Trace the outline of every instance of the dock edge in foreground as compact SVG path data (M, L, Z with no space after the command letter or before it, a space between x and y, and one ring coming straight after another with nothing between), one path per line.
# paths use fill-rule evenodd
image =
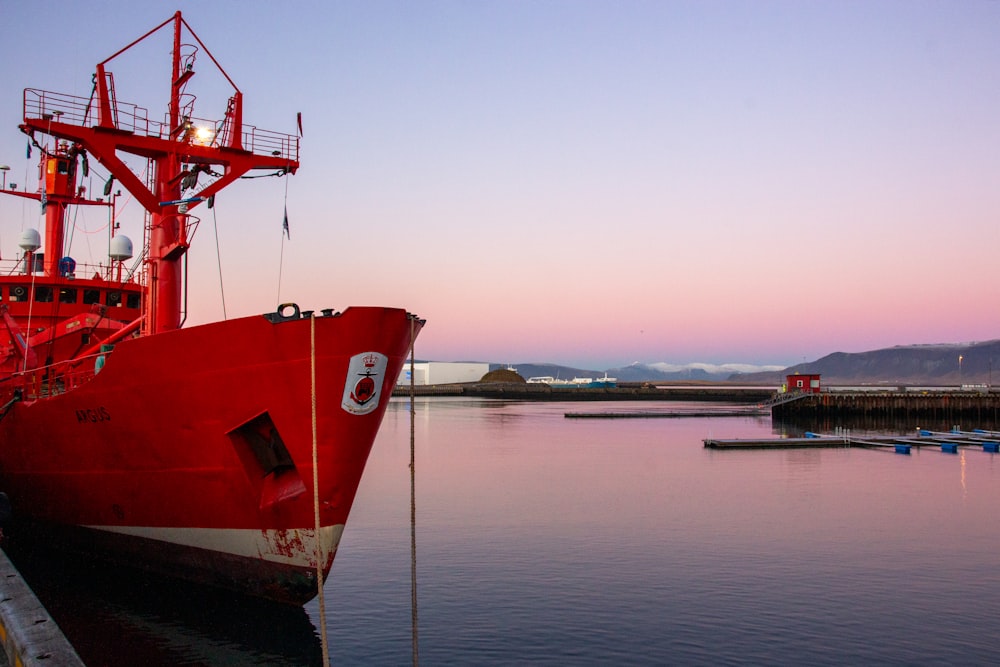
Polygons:
M63 667L83 667L84 663L5 553L0 549L0 639L9 665L22 665L26 667L56 666Z

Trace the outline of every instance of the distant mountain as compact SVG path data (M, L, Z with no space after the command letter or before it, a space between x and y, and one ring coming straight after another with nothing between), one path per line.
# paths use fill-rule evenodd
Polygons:
M570 380L576 377L600 377L604 375L604 371L590 370L552 364L530 363L512 365L518 374L525 378L548 376L558 379ZM490 364L490 370L508 368L508 364Z
M644 372L643 368L659 372L664 380L698 380L715 381L738 380L745 374L774 372L782 370L783 366L773 365L762 366L758 365L733 363L721 364L693 363L681 365L662 362L647 365L633 364L629 369L635 368L635 372L640 374ZM623 373L626 369L621 369Z
M575 377L587 377L598 378L607 375L624 382L640 382L647 381L656 382L689 381L723 382L733 378L734 374L779 371L782 366L758 366L746 364L730 364L716 365L701 363L694 363L683 365L663 363L645 364L637 362L628 366L597 371L549 364L518 364L514 366L522 377L550 376L559 379L571 379ZM491 370L508 367L504 364L491 364ZM771 383L779 384L780 380Z
M1000 380L1000 339L977 343L939 344L900 346L858 353L835 352L812 362L794 365L777 373L762 373L742 374L738 377L744 381L765 383L782 382L785 375L795 373L810 374L819 373L824 384L848 385L852 384L921 385L993 384L994 364L997 372L996 380Z
M788 374L821 374L823 384L846 385L858 384L923 385L993 384L996 369L996 381L1000 383L1000 339L985 342L899 346L859 353L834 352L815 361L784 368L780 366L759 366L737 363L716 365L703 363L671 364L665 362L645 364L637 362L625 367L597 370L536 363L515 364L516 371L523 377L550 376L560 379L571 379L575 377L602 377L605 373L623 382L675 382L679 381L734 382L749 384L780 385ZM508 364L491 364L490 369L506 368Z

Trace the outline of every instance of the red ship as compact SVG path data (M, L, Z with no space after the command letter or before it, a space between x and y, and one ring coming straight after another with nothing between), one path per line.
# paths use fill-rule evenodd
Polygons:
M45 213L44 247L36 230L22 232L17 267L0 277L0 490L8 494L15 521L25 520L32 533L105 559L292 604L302 604L317 595L317 581L328 573L392 389L423 321L398 308L360 307L306 311L289 302L266 314L186 327L186 256L198 219L191 213L241 176L254 173L294 174L299 166L299 135L264 131L243 123L243 95L179 13L97 65L90 98L26 89L22 130L40 153L40 187L33 193L3 185L4 193L38 200ZM113 179L145 208L143 249L134 261L130 239L109 235L107 264L79 266L65 250L67 213L77 206L103 206L114 212ZM160 121L140 106L119 102L109 62L170 25L173 31L168 110ZM233 88L221 119L198 120L188 89L200 51ZM90 198L78 182L95 160L111 174L102 198ZM142 163L147 175L129 166L125 160Z

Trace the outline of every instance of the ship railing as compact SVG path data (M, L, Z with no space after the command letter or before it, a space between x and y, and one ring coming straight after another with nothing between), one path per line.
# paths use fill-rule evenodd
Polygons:
M133 286L141 284L139 272L132 274L127 267L123 267L121 281L116 280L118 269L117 264L101 264L77 263L72 273L62 275L63 278L92 280L95 275L112 285ZM31 275L25 269L25 257L15 259L8 259L0 260L0 276ZM36 280L41 279L43 271L43 256L35 254L34 259L34 273ZM8 296L3 294L4 299Z
M97 113L97 106L92 99L66 94L34 89L24 89L24 119L51 120L58 118L58 122L81 126L96 126L98 122ZM150 121L147 109L131 103L115 102L115 125L117 129L131 133L154 137L164 136L164 129L161 123Z
M244 126L243 139L243 147L256 155L272 155L278 158L292 162L297 162L299 157L299 140L297 136L262 129L251 126Z
M802 399L815 394L809 392L792 390L782 393L777 393L769 399L761 403L760 407L765 408L769 408Z
M99 360L112 352L103 352L68 361L59 362L20 373L15 373L10 379L16 387L21 388L24 401L50 397L71 391L91 381L97 375Z
M96 102L90 98L29 88L24 90L24 119L29 120L56 120L61 123L91 127L98 125ZM258 155L270 155L282 160L297 162L299 155L299 138L295 135L267 130L244 124L242 134L243 149ZM116 101L114 105L114 124L118 130L152 138L169 139L171 134L168 120L154 121L149 119L148 109L131 103ZM224 122L210 119L187 117L193 128L201 127L211 129L214 134L209 143L215 145L221 135ZM190 141L197 142L196 136L191 136Z
M33 89L24 89L24 119L49 120L58 116L60 122L81 125L87 124L89 114L92 110L89 99L76 96Z
M250 125L244 125L241 137L243 150L259 155L269 155L281 160L298 161L298 136L261 129ZM225 147L229 128L225 120L219 121L192 116L185 116L185 122L189 124L191 130L188 134L190 143L219 147ZM155 123L162 130L157 136L162 138L168 136L164 129L169 127L166 116L163 123ZM207 136L199 130L208 130Z

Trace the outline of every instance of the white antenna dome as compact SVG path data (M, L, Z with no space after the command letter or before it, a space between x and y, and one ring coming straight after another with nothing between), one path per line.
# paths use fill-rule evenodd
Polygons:
M123 261L132 258L133 254L133 246L132 242L127 236L121 235L117 235L111 239L110 247L110 251L109 255L112 260L119 261Z
M27 252L33 252L41 247L41 238L39 232L35 229L30 228L23 231L20 236L18 245L23 250Z

